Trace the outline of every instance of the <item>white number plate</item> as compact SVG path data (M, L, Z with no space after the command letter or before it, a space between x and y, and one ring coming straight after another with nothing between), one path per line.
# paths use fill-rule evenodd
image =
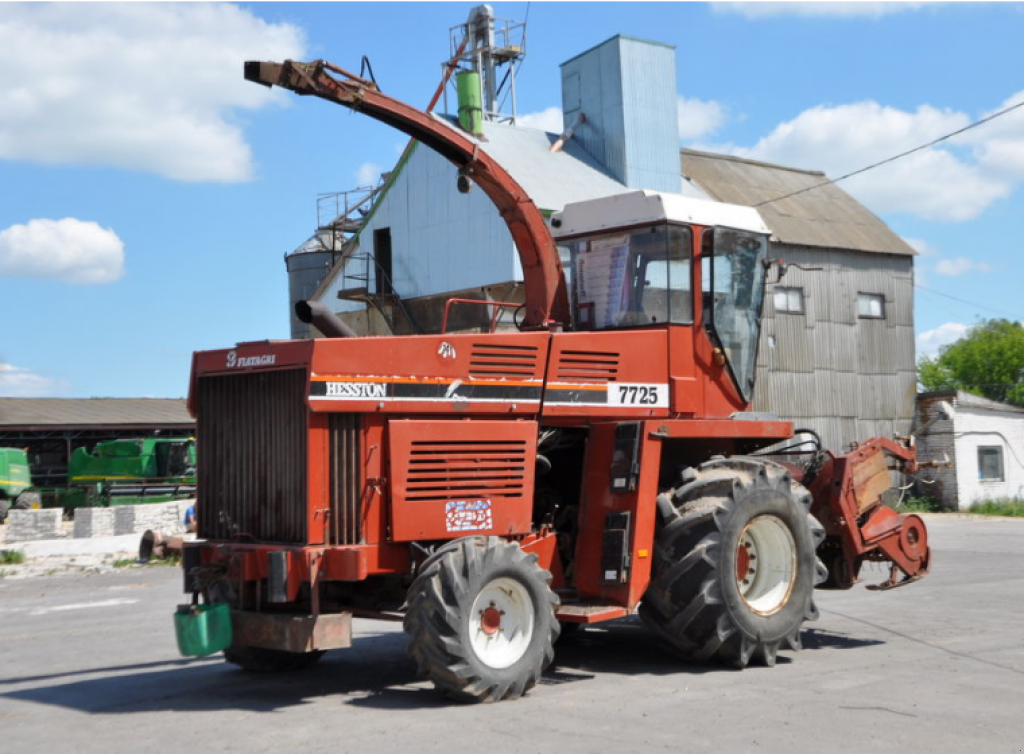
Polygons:
M668 384L609 383L607 387L608 405L613 406L629 406L653 408L668 408Z

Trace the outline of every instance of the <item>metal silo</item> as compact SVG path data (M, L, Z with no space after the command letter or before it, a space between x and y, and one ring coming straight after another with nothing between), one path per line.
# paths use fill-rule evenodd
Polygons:
M321 231L292 252L285 255L285 262L287 267L289 292L288 301L290 328L290 338L295 339L310 338L309 325L298 320L293 308L296 301L312 298L313 294L326 276L338 255L331 250L331 234Z

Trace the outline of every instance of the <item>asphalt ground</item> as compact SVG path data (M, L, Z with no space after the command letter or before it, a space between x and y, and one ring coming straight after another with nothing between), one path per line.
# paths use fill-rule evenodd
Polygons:
M524 752L632 752L641 750L691 752L1024 752L1024 521L928 516L935 561L931 575L919 583L887 592L817 592L821 618L804 629L802 653L782 653L775 668L754 667L741 671L682 664L665 655L635 618L585 630L558 648L556 663L539 686L521 700L488 706L449 703L416 678L399 624L357 620L354 647L330 653L310 670L272 676L245 674L215 657L184 660L177 655L170 616L183 597L178 569L156 566L98 574L75 573L0 582L0 751L13 753L182 751L447 752L466 750ZM869 580L882 581L884 572L866 572Z

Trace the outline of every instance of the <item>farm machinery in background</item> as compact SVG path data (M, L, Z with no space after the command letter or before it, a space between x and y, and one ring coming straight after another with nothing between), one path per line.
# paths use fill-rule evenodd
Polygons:
M80 447L73 451L69 460L66 486L33 487L31 481L29 460L25 449L0 448L0 523L4 520L8 509L61 508L69 513L77 508L163 502L194 497L196 490L196 458L194 438L184 437L149 438L112 440L97 443L92 452Z
M815 617L814 588L850 588L867 560L890 564L889 588L925 575L931 558L925 526L918 516L899 514L883 503L892 471L915 472L913 438L869 440L844 456L815 447L794 460L792 423L749 411L765 287L770 270L769 231L755 209L644 191L569 205L546 221L526 193L477 141L450 124L382 94L375 85L325 62L245 63L246 79L326 99L390 124L443 155L492 200L506 222L520 256L527 291L517 331L359 338L321 305L298 301L297 312L328 337L313 340L252 342L194 354L189 406L197 420L200 479L198 541L185 545L185 589L194 598L175 615L182 650L196 655L224 649L226 659L252 671L295 669L314 663L326 650L350 646L352 616L403 620L412 659L440 691L463 701L515 699L535 685L553 656L560 630L638 614L669 650L689 661L773 665L780 650L799 650L801 626Z

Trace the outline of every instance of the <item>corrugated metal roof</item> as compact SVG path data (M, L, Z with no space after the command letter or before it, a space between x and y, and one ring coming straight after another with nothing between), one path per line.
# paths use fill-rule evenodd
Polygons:
M142 428L176 427L187 429L195 424L187 409L185 399L129 399L107 398L72 399L0 398L0 428L29 427L127 426Z
M596 160L573 140L569 141L561 152L549 152L550 146L558 139L558 135L535 129L485 122L484 129L486 141L481 141L481 149L497 160L528 193L539 209L558 212L568 203L620 194L630 190L608 175Z
M631 190L610 176L596 159L592 156L573 138L568 141L562 151L553 153L548 150L560 135L531 128L485 122L484 131L487 142L481 142L481 148L498 161L527 192L541 210L559 211L568 203L626 193ZM707 199L711 197L699 188L684 183L680 193L691 198Z
M774 239L779 243L915 256L915 251L883 222L836 185L829 185L759 207L759 212L773 232ZM820 183L828 177L820 171L806 171L724 155L683 149L681 155L683 176L719 201L752 206Z

